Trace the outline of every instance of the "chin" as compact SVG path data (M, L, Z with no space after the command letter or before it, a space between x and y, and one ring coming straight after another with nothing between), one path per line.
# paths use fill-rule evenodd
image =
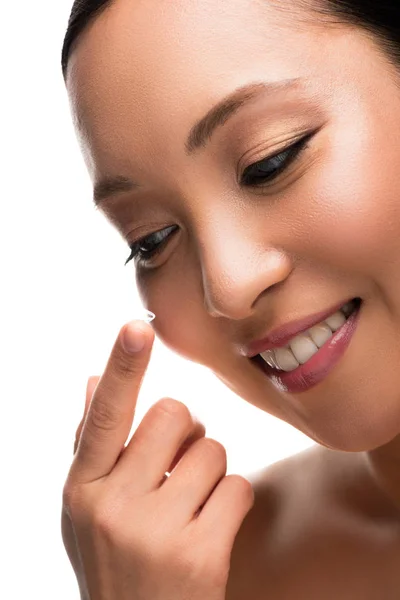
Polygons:
M361 310L361 319L354 324L353 336L332 369L317 383L299 392L296 380L289 382L294 389L293 393L278 381L271 377L271 369L264 366L252 371L257 379L257 390L253 397L252 403L281 418L318 443L334 450L352 452L367 452L386 445L400 435L400 355L397 336L398 327L384 311L372 310ZM281 414L277 414L273 407L279 407Z
M308 412L306 421L303 414L301 418L302 422L297 417L290 422L309 437L318 443L333 450L351 452L364 452L371 451L388 444L400 435L400 394L388 396L370 395L356 396L343 395L339 398L329 398L330 394L326 394L325 401L319 409Z
M342 373L338 372L336 381L333 377L329 385L316 386L306 394L293 395L277 393L268 386L267 390L258 386L252 387L247 380L246 391L243 381L239 386L236 378L236 385L219 373L217 377L237 395L247 402L269 414L284 421L303 433L317 443L333 450L349 452L367 452L386 445L400 435L400 385L395 386L399 393L393 393L393 382L386 378L386 385L375 386L373 380L364 378L351 386L351 391ZM381 393L374 392L381 388Z
M317 443L333 450L349 452L366 452L385 446L400 435L400 370L396 365L400 364L400 358L395 340L388 337L393 334L393 327L389 324L380 328L382 339L377 343L377 347L385 347L392 350L385 353L372 353L367 344L370 343L370 331L361 325L359 334L341 360L323 381L302 393L289 393L272 384L270 378L258 368L242 369L239 361L235 369L228 369L226 363L219 369L211 368L216 376L237 395L250 404L288 423Z

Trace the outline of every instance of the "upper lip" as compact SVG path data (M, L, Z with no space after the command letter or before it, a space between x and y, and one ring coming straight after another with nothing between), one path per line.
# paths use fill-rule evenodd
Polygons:
M346 304L355 298L351 298L337 304L329 309L300 319L286 324L271 331L264 337L254 341L247 345L245 349L245 353L250 359L262 352L280 347L286 346L293 337L305 331L324 320L342 308Z

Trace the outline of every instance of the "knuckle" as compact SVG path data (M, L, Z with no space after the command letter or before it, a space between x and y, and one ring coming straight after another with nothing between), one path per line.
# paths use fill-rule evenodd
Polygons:
M75 497L75 492L73 487L67 482L64 486L63 488L62 495L62 501L64 506L68 508L70 508L73 506Z
M209 452L213 454L213 456L217 455L220 458L226 458L226 449L221 443L216 440L212 438L204 437L200 441L205 449Z
M115 358L110 365L113 376L119 381L123 382L127 380L134 378L140 374L143 369L142 367L134 357L126 354L121 350L117 354Z
M85 505L85 501L82 488L79 486L75 485L67 479L62 491L62 503L65 509L71 514L75 514L81 511Z
M115 407L108 402L97 397L95 404L94 402L91 407L90 417L86 423L87 428L94 433L99 430L106 431L114 430L120 421L120 417Z
M96 502L92 509L91 516L91 522L94 529L105 537L111 538L116 536L116 532L118 527L117 516L117 508L115 504L107 500L102 500Z
M226 482L237 489L239 494L240 493L249 501L254 501L254 490L252 484L245 478L239 475L235 474L230 474L225 477Z
M173 418L188 424L192 422L192 418L189 410L187 406L183 403L177 400L168 397L164 397L155 404L156 409L163 413L173 417Z

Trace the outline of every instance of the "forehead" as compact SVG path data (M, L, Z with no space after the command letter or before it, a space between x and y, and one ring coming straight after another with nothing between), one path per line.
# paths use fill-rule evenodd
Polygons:
M176 0L172 2L157 0L115 0L108 9L93 21L80 38L70 60L68 84L73 107L81 133L90 149L93 161L101 169L106 162L108 168L116 161L119 165L130 156L134 147L138 154L154 156L162 139L164 152L176 146L177 138L186 134L195 120L203 115L218 100L234 89L252 81L274 81L303 77L312 81L320 71L328 73L333 54L322 38L333 34L306 16L276 9L274 2L246 0L224 2Z

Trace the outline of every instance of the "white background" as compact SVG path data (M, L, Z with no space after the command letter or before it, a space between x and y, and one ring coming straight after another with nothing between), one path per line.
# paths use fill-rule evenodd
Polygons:
M127 245L92 205L90 182L83 163L70 119L68 102L61 74L60 61L61 46L72 0L3 1L0 14L1 192L0 242L1 246L1 468L1 550L3 555L0 582L0 597L6 599L71 600L78 597L76 580L62 543L60 517L62 487L71 461L75 431L82 415L87 376L101 373L119 328L134 316L134 308L137 303L132 265L122 266L129 253ZM228 390L207 370L175 355L156 340L150 366L139 398L133 431L152 404L167 394L182 401L206 424L207 435L220 441L227 449L229 473L246 474L311 445L311 441L295 430L245 402Z

